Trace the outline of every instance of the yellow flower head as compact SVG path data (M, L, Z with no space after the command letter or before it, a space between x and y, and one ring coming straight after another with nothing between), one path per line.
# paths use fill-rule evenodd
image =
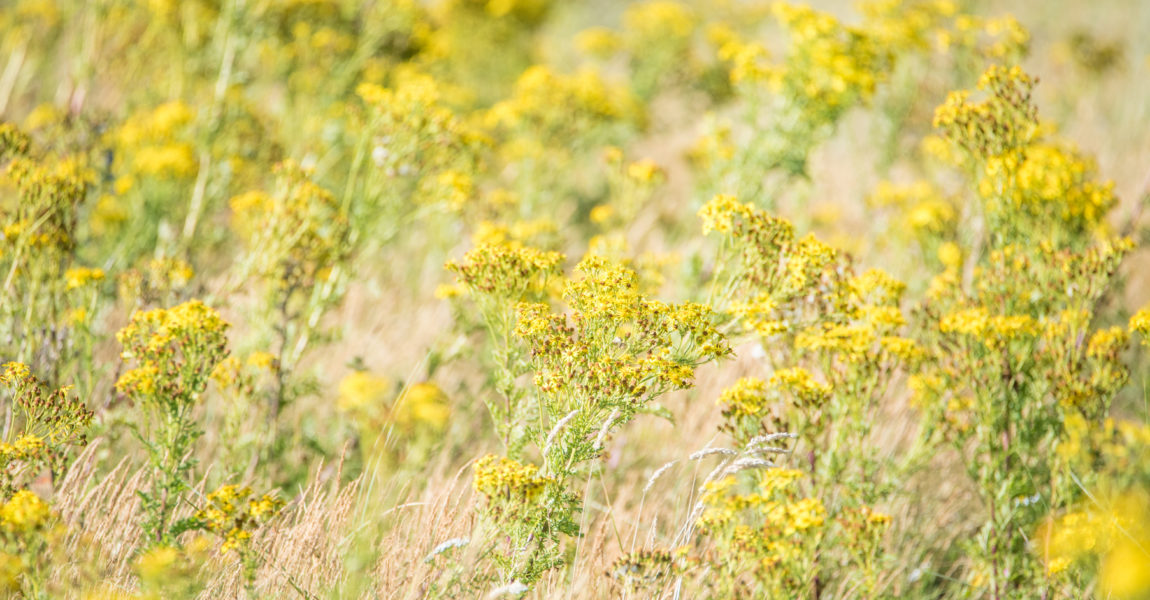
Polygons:
M829 385L816 381L810 372L800 367L776 370L770 378L770 385L793 394L803 405L820 406L829 399L832 389Z
M753 416L763 411L767 404L769 386L767 382L756 378L742 378L734 385L724 390L718 399L718 403L725 413L729 411L734 415Z
M399 426L407 429L420 427L438 431L445 427L451 414L447 396L437 385L431 382L421 382L407 387L396 400L390 415L390 419Z
M475 462L473 485L475 490L490 500L509 499L513 501L528 502L536 498L553 479L537 475L538 467L528 464L524 465L514 460L494 455L488 455Z
M51 516L51 511L49 505L34 493L28 490L21 490L11 497L0 509L0 525L6 530L13 533L23 533L38 529L45 525Z
M101 269L94 269L82 267L68 269L65 273L65 277L67 288L71 290L83 287L92 282L103 281L105 272Z
M391 393L392 385L387 378L376 376L364 371L357 371L348 375L340 382L337 400L337 406L340 411L347 413L371 413L383 407Z
M1129 322L1129 330L1133 333L1137 333L1142 336L1143 344L1150 345L1150 304L1137 312L1132 316Z

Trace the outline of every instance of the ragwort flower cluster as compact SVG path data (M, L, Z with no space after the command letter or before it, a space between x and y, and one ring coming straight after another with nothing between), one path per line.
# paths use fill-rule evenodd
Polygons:
M137 312L117 336L123 349L121 356L137 365L122 374L115 387L145 410L146 416L138 430L145 443L153 468L151 489L141 494L147 516L143 525L146 537L155 544L170 544L179 530L170 520L182 494L191 487L188 480L196 460L189 452L201 433L193 412L217 364L227 356L227 323L213 310L196 299L171 308Z

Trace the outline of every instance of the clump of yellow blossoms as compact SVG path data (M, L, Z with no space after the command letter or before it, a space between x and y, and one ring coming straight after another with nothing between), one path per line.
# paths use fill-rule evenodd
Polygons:
M393 389L392 383L386 378L373 375L366 371L355 371L343 378L340 383L338 389L337 406L341 412L352 414L369 414L376 408L386 402Z
M365 371L355 371L343 378L339 385L337 403L338 410L352 418L357 431L361 445L367 456L371 456L381 441L389 440L393 435L399 434L404 441L399 445L406 451L419 450L420 443L440 434L447 428L451 414L451 409L447 396L439 386L429 381L414 383L404 386L397 394L396 386L387 378L374 375Z
M90 283L102 281L105 275L103 269L95 269L83 267L68 269L65 273L66 286L70 290L76 289L84 287Z
M1043 578L1019 530L1031 530L1043 515L1066 508L1098 479L1094 469L1068 469L1053 449L1066 446L1077 422L1099 423L1107 418L1111 404L1129 376L1120 358L1130 341L1123 327L1093 330L1101 299L1112 290L1121 262L1134 246L1132 240L1106 236L1105 215L1115 203L1110 184L1096 181L1094 164L1067 145L1046 143L1031 94L1036 81L1017 67L991 66L978 82L984 98L974 101L969 92L954 92L935 113L935 124L971 174L984 219L972 223L969 248L950 250L960 256L931 282L918 327L925 354L920 372L911 382L916 402L926 412L927 434L950 441L967 458L969 476L977 484L986 506L977 545L971 546L972 581L988 581L993 593L1008 594Z
M226 331L229 325L213 310L196 299L172 308L136 312L128 325L116 335L123 347L122 358L136 362L136 366L124 373L116 383L116 388L147 411L144 434L154 470L151 491L142 494L147 517L143 525L146 536L156 543L168 543L172 534L169 519L181 493L190 488L186 478L195 464L188 452L201 433L192 413L215 368L228 355Z
M826 401L831 393L831 386L815 381L811 373L800 367L779 370L772 374L770 383L779 389L791 393L798 402L807 405L818 405Z
M441 84L429 75L414 73L401 76L391 89L370 83L361 84L356 92L369 108L367 127L373 137L371 151L372 180L387 183L367 197L367 219L373 223L382 218L395 218L411 194L423 204L442 204L455 211L462 210L473 193L470 175L478 169L478 152L489 141L478 129L447 106Z
M519 304L516 331L531 347L531 362L542 405L553 422L573 415L548 446L548 463L576 465L597 455L601 449L585 441L601 429L622 426L654 398L670 391L690 387L695 366L730 355L729 344L717 328L714 313L704 305L688 303L670 305L646 298L639 292L636 272L598 256L587 256L575 268L580 276L567 282L563 296L573 312L570 317L553 313L546 304Z
M271 194L256 189L231 198L233 225L245 243L247 254L243 269L244 285L249 284L248 277L257 277L263 284L260 313L268 320L263 325L264 345L273 349L278 364L274 388L267 403L267 419L274 429L281 411L293 399L286 377L293 372L313 339L320 336L322 316L339 303L345 290L353 244L347 206L313 180L313 173L291 160L276 165L276 186Z
M91 172L77 159L51 159L39 160L30 156L18 155L7 164L6 177L17 188L21 201L4 216L3 230L5 245L11 249L24 244L42 254L54 249L58 252L71 250L74 246L80 205L86 198L87 186L91 179Z
M397 397L388 417L400 428L409 431L424 429L431 431L441 431L446 427L451 413L447 396L439 386L432 382L425 381L409 385Z
M527 220L519 220L505 224L488 220L482 221L477 225L476 230L472 235L472 242L477 247L490 245L533 246L542 246L541 242L550 238L557 233L557 224L552 219L546 218Z
M858 4L859 8L866 21L866 28L887 47L903 52L909 50L924 50L936 46L946 46L950 22L959 12L958 3L951 0L869 0Z
M196 116L191 107L179 100L174 100L156 106L150 110L139 112L110 135L110 145L117 149L127 173L132 175L165 179L184 179L194 177L201 166L185 131Z
M1144 344L1150 345L1150 305L1141 309L1130 318L1129 325L1130 332L1135 332L1141 335Z
M0 505L0 589L19 597L26 597L45 585L44 569L49 563L47 556L50 549L48 545L58 519L49 504L32 491L24 489L7 496Z
M552 548L561 533L571 535L578 531L578 526L572 519L569 508L555 507L558 502L569 503L554 477L540 476L538 466L495 455L487 455L477 460L474 467L473 488L483 499L481 511L511 543L507 548L501 544L493 552L494 561L504 571L514 575L516 579L531 583L544 572L560 563L563 559Z
M728 195L718 195L699 211L704 233L719 233L722 241L720 264L716 285L721 285L727 313L738 320L745 330L766 337L794 335L797 348L814 352L830 352L847 363L863 363L876 356L872 351L884 337L893 337L905 322L898 308L904 285L878 269L855 275L842 253L810 236L796 239L793 225L784 219L773 217ZM895 344L892 339L887 347L907 351L906 344ZM813 289L821 292L812 296Z
M647 100L666 90L694 86L716 95L725 89L713 74L718 73L699 51L696 35L701 29L702 15L686 3L666 0L649 0L629 5L623 15L623 28L616 32L598 26L579 33L576 43L583 52L603 59L619 55L626 59L630 68L630 82L638 97Z
M1014 17L1007 15L988 18L962 12L961 3L950 0L868 0L859 4L859 9L865 18L864 27L887 47L898 53L933 50L939 53L971 54L974 58L1001 61L1019 60L1027 50L1031 35Z
M116 335L123 348L122 358L136 362L137 366L124 373L117 383L117 390L144 404L153 403L179 411L192 404L203 389L214 366L227 355L226 322L213 310L196 299L169 309L157 309L135 313L129 324Z
M487 402L499 436L510 449L521 448L526 441L523 435L521 420L524 416L520 407L527 399L527 392L516 380L530 371L525 348L513 336L516 325L516 305L521 302L538 302L548 297L550 281L558 279L564 257L560 253L543 251L516 243L482 244L470 250L460 261L447 262L446 268L456 273L459 285L476 304L481 322L487 329L493 344L494 364L493 384L501 399Z
M623 588L625 595L639 594L661 585L671 578L682 573L689 564L684 558L684 553L681 548L674 551L655 549L646 549L624 553L613 562L607 574Z
M70 449L85 446L93 414L82 401L72 396L70 387L53 390L32 375L27 365L11 362L4 365L0 377L0 382L10 395L11 425L6 432L6 439L0 442L0 496L10 496L28 485L47 468L52 477L61 478L67 469Z
M1038 133L1037 109L1031 101L1031 94L1036 81L1017 66L1007 68L993 64L978 81L978 88L988 95L983 101L971 101L969 91L951 92L944 103L936 109L933 124L949 140L971 153L989 158L1003 156L1028 145Z
M259 554L250 546L253 533L275 518L286 504L277 497L267 494L257 497L249 487L240 488L229 483L206 495L207 507L195 513L191 527L206 530L223 539L220 553L235 553L240 560L245 581L250 590L254 585L255 575L260 563Z
M461 262L449 262L446 268L458 274L461 283L476 296L492 295L500 299L517 301L543 288L549 278L558 274L563 256L556 252L547 252L520 245L508 244L483 244L469 251Z
M769 407L768 396L769 388L766 382L757 378L741 378L732 387L725 388L717 401L724 412L724 416L729 418L733 416L744 417L752 417L758 415Z
M714 313L702 304L687 303L671 305L646 298L639 290L638 274L622 265L597 255L587 255L576 268L576 275L564 284L563 296L571 314L555 313L542 294L535 292L536 302L526 302L525 296L536 283L554 273L562 256L520 247L480 247L468 254L467 262L449 265L477 299L495 343L496 383L505 399L487 403L511 458L481 462L483 469L498 464L525 476L535 474L534 467L515 467L528 444L535 444L543 458L542 474L553 482L543 488L547 498L530 502L535 494L525 494L523 501L533 505L534 514L547 516L515 525L496 523L512 539L545 538L546 544L532 544L529 551L508 553L500 565L521 580L532 581L561 558L560 534L575 534L579 529L574 518L581 499L573 485L603 452L606 437L648 408L654 399L668 392L690 387L696 366L730 355L730 347L716 326ZM523 390L514 380L533 372L534 389ZM489 489L482 485L478 466L476 489Z
M1005 202L1033 219L1041 221L1051 213L1072 228L1089 232L1104 227L1106 214L1118 203L1113 191L1114 182L1095 180L1097 167L1093 159L1084 156L1070 144L1035 143L1025 149L1020 159L1013 157L989 160L986 167L988 177L980 183L980 192L985 196L996 196L996 191L1004 188L1009 191L998 196L998 201ZM993 177L1001 173L1001 177L1011 178L1007 184L999 183L1002 179Z
M947 199L930 181L919 181L906 185L900 185L887 181L880 183L868 199L869 204L876 207L895 207L905 211L903 224L911 231L919 236L934 235L942 235L950 231L957 216L953 201Z
M607 202L592 209L589 215L590 220L608 232L630 225L644 205L652 199L657 188L665 182L666 175L662 168L652 160L646 159L630 162L625 161L623 151L612 145L605 150L604 155L608 170L608 195Z
M957 266L962 256L954 257L954 250L962 251L951 241L957 238L960 212L956 199L945 194L930 181L921 180L906 184L899 184L889 181L880 182L867 198L868 205L880 210L891 210L896 217L889 225L890 233L898 239L916 242L927 262L933 264L935 259L944 266Z
M284 506L284 501L270 495L254 496L250 487L239 488L234 485L225 485L207 495L207 508L197 512L195 517L205 529L222 537L224 542L220 550L223 553L234 551L242 553L253 532L261 524L275 517Z
M809 236L797 238L792 224L729 196L719 194L699 211L704 231L718 236L721 242L712 295L736 331L759 343L757 360L768 368L769 378L743 377L718 398L723 418L720 429L730 434L737 446L717 472L764 467L758 455L765 452L801 457L792 471L768 468L762 480L791 473L790 479L807 478L812 484L808 499L794 505L801 524L826 521L836 524L825 533L831 542L826 550L778 541L772 546L757 546L756 560L767 562L759 568L782 565L778 573L755 580L755 587L767 594L786 595L809 584L812 576L830 585L840 577L865 587L873 597L882 576L880 539L886 522L870 522L859 512L889 496L894 486L894 463L873 451L871 436L883 398L898 366L917 364L925 355L917 341L907 336L908 321L900 307L906 285L879 269L856 272L847 255ZM721 537L709 539L729 551L748 547L751 532L722 529ZM751 507L770 500L768 493L735 494L731 502ZM825 571L826 566L848 560L860 568L835 575ZM763 447L764 440L795 439L790 447ZM735 485L736 477L728 483L712 482L711 486ZM790 513L770 508L783 517ZM725 512L710 512L716 519Z
M520 217L534 218L551 214L544 211L554 202L578 196L580 186L559 174L565 171L583 167L592 160L595 151L608 144L616 143L628 132L643 124L645 114L627 89L609 83L595 70L583 69L571 74L563 74L541 64L526 69L519 77L510 96L492 106L485 115L485 123L496 137L498 166L509 178L508 184L521 198Z
M473 484L475 490L493 502L528 503L536 498L553 479L538 476L538 467L529 464L523 465L511 459L494 455L488 455L476 461Z
M558 74L544 66L532 66L519 77L512 97L495 105L487 117L492 125L533 132L542 139L577 139L582 131L603 122L619 120L633 120L639 118L635 103L625 92L611 87L594 71L587 70L571 75Z
M0 528L7 537L24 535L42 528L47 524L51 516L51 511L49 505L34 493L28 490L21 490L12 495L0 508Z
M138 267L121 272L118 277L118 290L120 299L135 308L173 305L185 300L196 272L187 261L175 258L153 258L145 261Z
M256 190L236 196L230 202L234 225L245 241L256 274L269 280L271 284L287 291L319 285L347 256L348 217L331 194L311 180L307 171L290 161L277 165L278 183L273 195Z
M192 597L202 591L204 584L196 575L208 560L210 539L206 536L198 536L182 547L168 546L157 546L141 554L134 563L134 570L139 577L142 594L130 596L131 600L159 600L163 598L179 598ZM126 600L127 596L109 594L108 596L99 596L85 597L89 600Z
M757 472L743 483L734 474L706 483L703 488L702 509L697 525L710 540L711 552L706 561L719 575L710 585L722 596L744 586L767 596L786 596L808 587L817 575L813 566L816 553L828 526L826 509L817 498L803 496L800 489L801 471L780 468L767 468Z
M32 144L31 140L28 135L11 123L0 123L0 161L7 161L15 157L25 156L31 148Z
M0 126L0 270L5 273L3 289L4 301L0 306L0 350L7 359L26 362L54 386L65 380L76 381L90 365L89 353L94 340L88 327L88 316L99 309L100 290L83 285L98 276L97 270L83 268L77 256L82 227L81 214L96 176L87 156L62 154L42 148L17 128L5 123Z
M794 420L793 415L797 413L809 415L815 420L823 406L831 397L832 386L816 381L811 373L802 367L794 367L775 371L767 382L757 378L743 378L722 392L718 400L724 419L720 429L729 433L743 447L756 437L766 433L792 431L800 427L805 419Z
M732 29L721 27L710 28L718 57L728 65L730 81L738 96L746 99L742 120L746 126L735 131L722 123L708 134L719 139L704 144L695 157L706 166L703 191L711 193L732 193L755 200L760 206L773 209L783 187L778 180L806 173L811 152L830 136L849 108L870 103L880 82L886 79L892 67L892 57L867 30L844 24L830 14L802 5L776 1L770 5L770 13L788 35L784 54L775 62L764 43L746 40ZM741 131L737 139L732 132Z
M806 6L779 2L772 6L773 15L791 36L785 70L779 77L768 82L771 87L785 95L809 100L813 106L830 112L826 120L834 121L835 113L856 100L866 102L872 97L879 80L884 77L886 57L867 32L843 25L828 13L821 13ZM816 124L820 121L816 118L808 120Z
M1045 522L1033 537L1034 543L1044 562L1047 575L1058 579L1072 575L1073 567L1081 567L1088 562L1096 564L1099 589L1109 597L1124 599L1143 598L1150 590L1150 574L1145 567L1150 560L1150 500L1145 491L1128 493L1089 504Z
M986 95L984 99L975 102L968 91L953 92L935 112L934 123L944 138L961 151L959 160L973 167L976 174L975 184L993 232L1021 240L1037 232L1055 228L1052 240L1058 243L1088 239L1106 228L1105 216L1117 203L1111 182L1097 181L1097 167L1093 160L1083 155L1070 143L1045 140L1032 95L1036 81L1017 66L1009 67L990 66L978 81L978 89Z

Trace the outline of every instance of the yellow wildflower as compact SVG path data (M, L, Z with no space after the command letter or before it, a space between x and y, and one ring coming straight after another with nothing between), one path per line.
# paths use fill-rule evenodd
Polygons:
M0 524L5 530L15 533L21 533L40 528L47 522L51 515L50 506L34 493L28 490L19 490L0 509Z

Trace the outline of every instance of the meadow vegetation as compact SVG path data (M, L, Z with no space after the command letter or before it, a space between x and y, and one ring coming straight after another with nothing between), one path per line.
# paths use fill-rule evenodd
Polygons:
M436 598L1150 599L1150 166L1150 10L1135 0L1030 3L957 0L760 1L756 0L8 0L0 17L0 595L29 599Z

